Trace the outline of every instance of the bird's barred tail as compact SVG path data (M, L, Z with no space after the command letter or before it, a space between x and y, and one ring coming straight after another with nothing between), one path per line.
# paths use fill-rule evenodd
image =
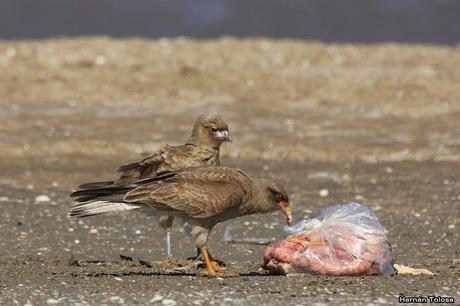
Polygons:
M133 210L140 208L141 206L137 204L128 203L120 202L114 202L101 200L99 201L90 201L86 202L76 203L69 209L68 215L72 217L80 218L102 214L106 214L126 211Z

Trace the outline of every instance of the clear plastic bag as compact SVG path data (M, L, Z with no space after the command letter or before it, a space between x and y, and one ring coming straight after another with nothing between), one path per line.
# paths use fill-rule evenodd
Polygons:
M290 227L286 227L285 231L289 236L285 239L268 248L261 267L284 274L295 273L315 273L325 275L393 275L395 271L392 264L391 250L383 227L374 212L368 208L356 203L334 206L325 210L313 219L308 221L304 220Z

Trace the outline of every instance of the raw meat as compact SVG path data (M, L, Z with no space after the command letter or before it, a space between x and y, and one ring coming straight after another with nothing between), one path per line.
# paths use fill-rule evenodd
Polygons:
M335 276L356 275L393 275L395 271L392 264L391 249L388 243L383 227L372 210L357 203L351 203L344 205L339 205L328 208L315 218L307 222L305 220L285 229L290 236L267 249L261 267L283 274L296 273L312 273Z

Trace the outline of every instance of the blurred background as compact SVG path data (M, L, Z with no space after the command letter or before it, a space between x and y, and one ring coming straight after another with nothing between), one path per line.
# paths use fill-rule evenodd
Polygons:
M214 38L228 35L242 37L294 38L332 42L381 42L390 41L397 42L455 44L460 40L460 2L455 0L354 0L350 1L332 0L290 0L286 1L268 0L203 0L191 1L169 0L100 0L96 1L90 0L34 0L16 1L0 0L0 39L38 39L68 36L107 35L114 37L145 37L152 38L186 36L200 38Z
M394 304L399 295L460 295L458 290L460 233L460 0L318 0L290 1L258 0L248 1L226 0L0 0L0 305L76 305L149 304L163 300L162 305L221 305L224 298L228 305L373 305ZM235 237L281 240L285 219L280 213L245 217L216 226L208 244L215 255L245 276L222 280L208 280L195 276L198 270L177 270L174 260L156 270L135 263L165 259L163 235L155 220L136 213L110 217L102 216L75 221L67 218L69 194L79 183L114 179L116 166L137 160L167 144L182 145L189 136L194 119L203 112L219 112L227 121L235 142L221 146L221 164L241 168L254 177L273 177L288 189L296 220L313 217L328 206L355 201L373 209L387 230L397 263L426 268L436 273L433 277L320 278L309 274L300 280L266 276L258 268L266 246L224 243L221 237L229 224ZM194 244L173 225L172 253L179 260L194 255ZM133 262L119 261L119 254L134 258Z

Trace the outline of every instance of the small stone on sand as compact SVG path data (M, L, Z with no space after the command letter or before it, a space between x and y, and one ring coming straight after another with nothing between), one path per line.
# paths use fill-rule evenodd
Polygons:
M178 303L174 300L170 299L164 299L163 301L162 299L162 304L166 306L174 306Z
M42 203L49 202L50 200L50 198L46 195L40 195L36 197L35 198L35 202L38 203Z
M163 296L159 295L160 294L155 294L155 296L148 302L153 303L158 302L162 300L163 300Z
M47 304L58 304L60 301L57 299L55 299L51 298L47 300Z

